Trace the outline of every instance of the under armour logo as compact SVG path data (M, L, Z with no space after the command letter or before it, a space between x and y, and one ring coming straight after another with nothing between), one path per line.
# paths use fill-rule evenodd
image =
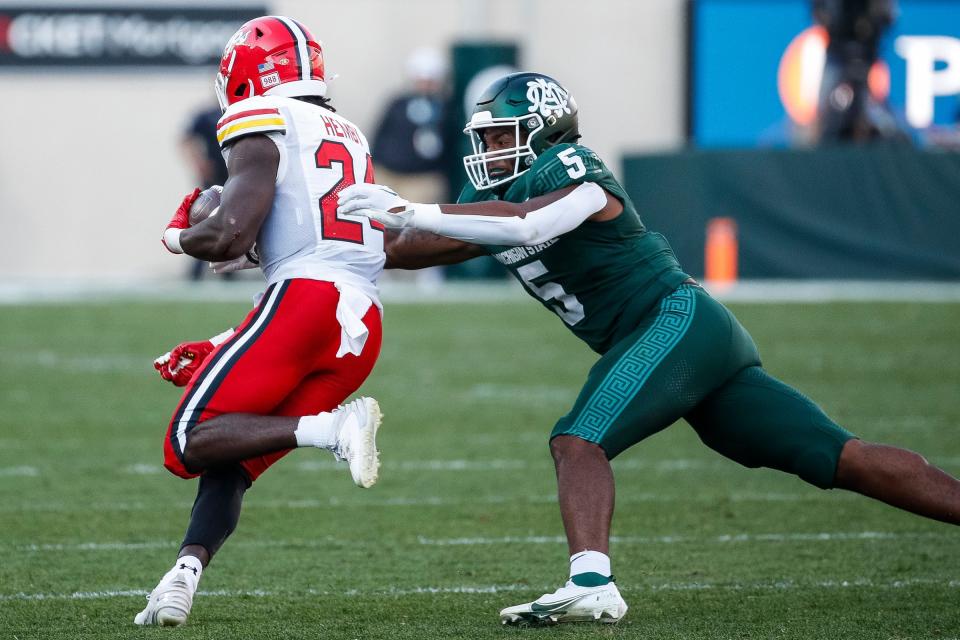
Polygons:
M182 570L184 570L188 569L192 571L193 571L194 575L198 575L198 569L194 567L186 565L185 563L181 563L178 568Z

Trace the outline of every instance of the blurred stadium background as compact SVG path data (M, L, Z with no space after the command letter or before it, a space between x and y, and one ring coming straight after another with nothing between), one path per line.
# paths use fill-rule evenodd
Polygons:
M448 146L461 145L462 101L470 81L486 68L503 64L550 73L569 86L581 106L584 141L621 174L649 226L667 234L689 271L704 276L710 254L718 277L773 278L955 280L960 276L958 197L960 190L957 121L960 87L960 4L939 0L850 0L892 7L893 23L878 30L878 60L868 82L879 125L903 135L894 147L816 150L816 117L827 37L808 0L685 0L603 1L589 7L569 0L418 0L404 4L374 0L343 2L204 2L185 9L178 2L135 0L105 4L53 1L0 4L0 76L5 84L0 123L6 151L0 155L0 216L14 232L0 237L0 278L9 290L52 281L119 282L169 281L184 274L183 262L156 249L156 236L172 208L196 180L178 145L195 111L212 104L212 72L224 40L244 19L266 12L295 15L323 39L333 102L371 137L386 102L405 87L407 58L421 47L433 47L448 58L452 115L447 126ZM454 196L463 175L455 152L446 173ZM840 1L816 0L837 13Z
M229 35L247 18L268 12L295 16L322 38L328 72L336 75L330 94L339 111L369 133L388 97L403 87L406 57L425 44L449 51L453 43L487 41L517 45L521 64L556 75L573 88L585 115L591 144L612 162L624 151L675 148L684 142L684 11L682 1L660 0L602 2L589 12L581 2L523 0L417 0L407 3L367 0L335 2L203 2L177 13L183 3L135 1L109 4L130 17L123 68L100 46L98 28L82 25L89 11L71 15L71 5L89 7L92 3L51 2L18 4L30 16L51 16L45 25L29 24L23 15L0 7L0 71L5 83L2 132L9 150L0 157L0 213L18 229L0 240L0 271L7 276L149 278L179 275L183 265L156 249L156 232L194 181L176 146L192 112L213 101L213 65ZM190 22L191 36L184 43L165 35L137 45L137 31L149 19L167 23L179 15ZM16 56L19 27L30 29L27 55ZM30 64L50 51L49 65Z
M174 207L196 181L178 146L193 112L213 102L213 65L226 39L244 19L267 12L295 16L322 38L335 106L370 135L386 102L404 87L405 62L419 47L434 46L450 58L453 105L479 70L506 62L553 75L569 87L579 103L584 140L623 178L648 226L667 235L688 271L710 279L756 338L769 369L816 399L843 424L862 436L919 450L953 474L960 472L960 405L960 153L960 3L950 0L902 0L880 40L863 132L821 140L816 117L827 52L809 0L371 0L184 3L134 0L107 2L0 2L0 222L0 530L0 622L16 638L131 637L130 620L176 547L195 488L162 475L158 442L178 392L155 379L150 360L179 341L213 335L245 313L258 281L188 283L183 258L166 254L157 240ZM185 637L364 637L498 637L497 608L556 588L566 561L545 434L570 404L594 358L511 284L492 292L463 286L429 289L399 280L387 304L384 356L364 391L379 398L386 411L384 479L373 492L358 492L329 460L296 451L252 491L240 529L208 575ZM614 566L633 611L614 633L626 637L956 638L958 633L956 558L960 548L954 531L848 495L824 494L774 472L744 470L706 450L687 428L673 427L616 460L620 508L614 521ZM838 91L831 109L855 103L856 92Z

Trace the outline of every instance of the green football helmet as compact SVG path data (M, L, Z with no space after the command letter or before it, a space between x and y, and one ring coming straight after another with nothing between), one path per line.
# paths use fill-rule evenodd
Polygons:
M511 181L528 170L540 153L557 144L576 141L579 137L577 104L568 91L552 78L538 73L522 72L505 76L496 81L481 94L463 131L470 137L474 153L463 158L464 167L473 186L478 190L491 188ZM516 147L487 152L483 137L485 128L511 126L515 128ZM488 162L507 159L513 161L513 172L491 177L488 168Z

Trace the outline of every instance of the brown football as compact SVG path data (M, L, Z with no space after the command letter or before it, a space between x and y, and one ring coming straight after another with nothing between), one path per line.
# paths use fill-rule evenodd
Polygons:
M212 214L220 204L221 200L221 195L223 187L219 185L214 185L200 193L198 197L191 206L189 213L189 224L192 226L204 220Z

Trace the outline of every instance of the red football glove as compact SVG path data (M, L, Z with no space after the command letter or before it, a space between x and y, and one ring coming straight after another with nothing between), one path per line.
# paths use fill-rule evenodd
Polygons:
M172 253L179 254L184 252L179 243L179 232L189 227L189 212L191 207L200 195L201 190L195 187L194 191L187 195L183 200L168 224L161 239L161 241L165 248Z
M187 385L207 356L214 350L215 346L209 341L182 343L154 361L154 366L164 380L170 381L176 386L181 387Z
M176 386L181 387L187 385L210 353L234 333L232 328L206 341L181 343L169 352L157 358L154 362L154 366L164 380L170 381Z

